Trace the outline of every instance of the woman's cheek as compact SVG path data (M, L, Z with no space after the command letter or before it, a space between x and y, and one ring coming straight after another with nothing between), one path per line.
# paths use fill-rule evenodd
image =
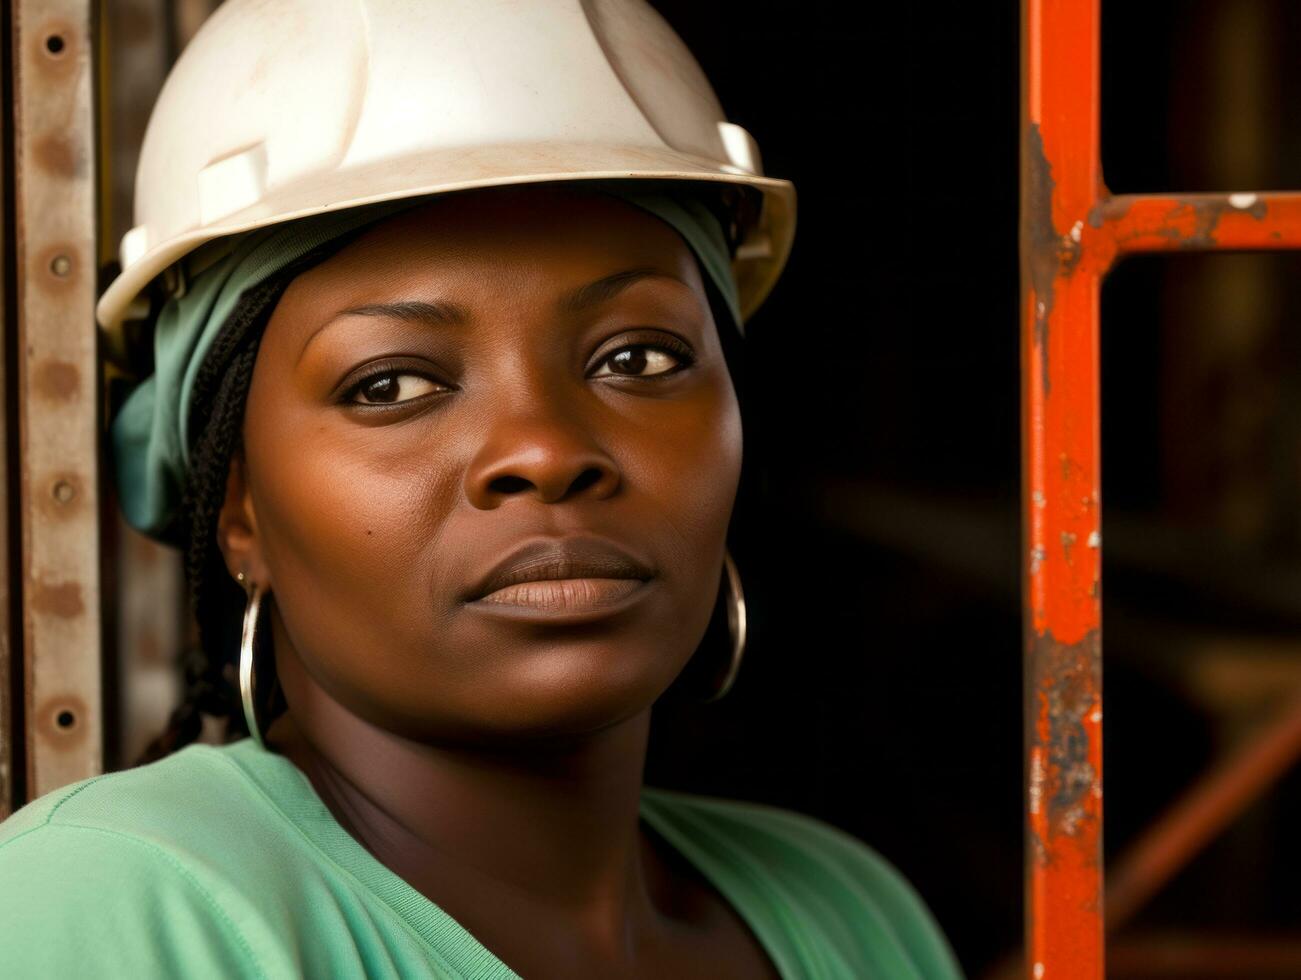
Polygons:
M429 491L441 483L432 454L380 452L378 435L371 429L367 445L341 445L318 434L313 439L277 439L250 460L250 472L266 556L273 573L282 570L289 576L302 576L325 594L338 593L340 600L355 591L355 584L384 579L410 563L437 521L437 502Z
M703 529L725 530L726 516L732 508L741 470L743 436L739 408L730 384L708 388L709 397L681 404L665 414L652 429L657 434L658 446L644 457L656 461L661 471L660 479L665 485L677 489L664 492L665 499L671 499Z

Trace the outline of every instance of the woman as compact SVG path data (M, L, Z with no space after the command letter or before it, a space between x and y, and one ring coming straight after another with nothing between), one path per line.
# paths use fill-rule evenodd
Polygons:
M165 747L173 750L197 736L200 714L228 714L252 736L220 747L189 745L151 764L66 788L28 806L0 829L0 943L8 969L21 976L952 977L959 972L939 930L910 886L871 850L814 820L758 806L642 788L650 710L664 693L711 698L727 689L744 648L744 604L725 540L741 472L741 416L726 351L779 268L790 234L774 197L781 189L734 163L708 171L666 143L658 162L641 146L639 168L584 164L619 144L607 137L539 143L563 162L547 171L524 142L458 152L390 153L383 173L358 164L275 184L276 140L220 155L200 145L197 218L168 238L149 209L100 317L115 327L132 293L161 272L167 292L151 316L154 373L114 421L114 445L124 505L136 525L184 545L205 654ZM573 66L571 46L600 55L649 119L647 78L672 88L663 57L690 63L677 38L640 3L404 4L367 2L365 98L392 108L384 78L410 80L429 60L392 53L444 41L435 73L525 30L540 72L494 61L521 89L481 70L456 95L484 115L485 94L505 84L514 99ZM230 1L178 66L150 129L163 126L208 59L224 66L255 37L264 50L240 109L301 123L286 92L332 101L297 85L303 64L344 64L330 45L354 38L324 7ZM147 144L139 188L154 195L150 166L184 172L184 151ZM701 645L721 594L730 614L730 646ZM224 202L251 193L264 196L225 226ZM448 176L467 164L490 171L476 183ZM581 101L591 93L562 85L551 97ZM291 61L284 87L265 81ZM366 132L364 107L350 128Z

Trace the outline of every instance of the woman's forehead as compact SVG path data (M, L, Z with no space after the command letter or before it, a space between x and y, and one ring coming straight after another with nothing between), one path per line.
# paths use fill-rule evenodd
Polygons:
M461 322L523 316L529 320L597 305L579 300L619 296L638 305L689 316L708 315L709 303L695 254L675 229L653 215L616 198L600 194L531 188L469 195L432 203L385 220L329 259L297 276L281 299L269 325L264 347L299 349L349 311L415 303L454 311Z
M558 188L531 187L493 190L446 197L381 222L320 267L326 273L358 272L377 265L391 270L394 262L418 263L430 259L457 264L558 263L590 257L598 261L666 265L665 271L673 271L685 263L694 265L694 257L682 237L664 221L637 207L610 195Z
M604 194L545 188L528 188L457 195L400 214L376 225L331 258L297 277L281 304L324 316L366 301L453 290L472 303L476 294L492 298L508 282L514 293L546 298L623 271L648 270L682 282L704 299L704 285L693 251L670 225L644 210Z

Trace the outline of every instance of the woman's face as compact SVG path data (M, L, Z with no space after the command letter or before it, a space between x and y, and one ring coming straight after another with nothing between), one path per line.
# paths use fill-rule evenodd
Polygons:
M696 261L682 239L660 220L613 198L556 189L530 188L451 197L387 221L292 283L273 312L257 355L244 424L243 464L234 467L221 536L229 565L268 585L276 600L280 659L292 655L330 697L374 725L413 738L482 740L590 732L648 708L682 669L705 632L719 589L725 534L739 478L742 439L738 407Z

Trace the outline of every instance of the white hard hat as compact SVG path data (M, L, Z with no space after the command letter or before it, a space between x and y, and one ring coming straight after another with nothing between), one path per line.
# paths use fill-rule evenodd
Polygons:
M563 180L624 178L705 181L754 188L762 206L738 211L740 243L733 263L744 317L756 309L777 279L790 249L794 226L794 189L790 182L763 177L757 147L747 132L727 121L707 79L681 40L643 0L225 0L188 46L166 81L145 134L136 181L136 225L122 238L120 273L96 309L99 321L111 333L140 312L142 292L166 268L209 240L330 210L468 188Z

